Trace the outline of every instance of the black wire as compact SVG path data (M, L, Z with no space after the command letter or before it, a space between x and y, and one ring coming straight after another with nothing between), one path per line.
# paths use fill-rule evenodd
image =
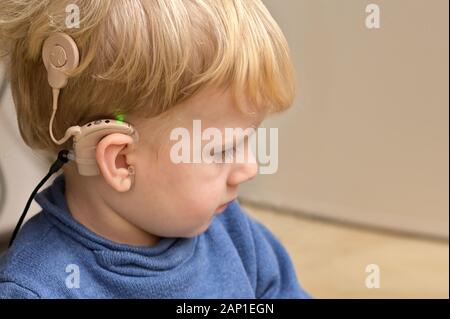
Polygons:
M69 161L68 155L69 151L67 150L61 150L58 154L58 158L51 166L47 174L39 183L33 191L29 198L17 224L14 230L9 243L8 247L12 247L11 246L24 220L28 210L35 196L38 191L52 175L58 171L63 165Z

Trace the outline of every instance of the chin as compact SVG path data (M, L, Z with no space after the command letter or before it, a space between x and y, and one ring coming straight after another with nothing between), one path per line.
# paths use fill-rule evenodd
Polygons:
M202 234L207 231L211 223L211 220L209 220L209 221L200 227L194 230L187 236L185 237L195 237Z

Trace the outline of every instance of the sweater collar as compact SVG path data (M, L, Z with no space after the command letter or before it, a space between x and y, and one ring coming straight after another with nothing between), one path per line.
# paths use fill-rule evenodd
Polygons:
M198 236L191 238L161 238L157 244L151 247L133 246L114 242L100 236L88 229L71 216L65 197L65 179L63 173L55 178L54 183L36 195L35 200L42 208L42 212L50 221L53 225L66 235L86 247L94 253L98 262L104 267L116 272L127 273L135 275L144 274L148 271L155 271L168 270L176 267L184 262L193 256L198 238Z

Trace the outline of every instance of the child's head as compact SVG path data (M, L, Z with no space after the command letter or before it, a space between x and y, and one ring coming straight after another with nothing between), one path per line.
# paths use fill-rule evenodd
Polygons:
M61 138L69 126L82 125L95 119L114 118L120 114L138 130L140 139L135 146L126 135L111 135L101 140L97 148L97 161L101 174L95 178L78 176L72 162L65 167L66 191L71 210L99 209L102 204L118 215L107 222L117 224L126 221L144 231L159 236L191 236L204 231L218 207L236 197L238 185L256 175L256 163L175 164L170 158L170 149L174 142L169 139L171 129L183 126L191 131L193 119L201 119L202 127L245 128L257 125L269 114L284 110L292 104L295 90L293 67L286 41L281 31L260 0L226 0L96 1L82 0L22 1L2 0L0 4L0 46L5 50L20 132L27 146L55 155L62 148L71 149L70 141L61 146L54 144L49 135L49 122L52 110L52 96L41 54L43 41L54 32L65 32L75 40L80 52L80 64L70 76L68 84L61 92L53 128L54 137ZM79 28L67 28L67 22L74 24L77 11L67 13L66 8L74 9L74 4L79 8ZM124 179L122 173L131 164L135 170L135 176Z

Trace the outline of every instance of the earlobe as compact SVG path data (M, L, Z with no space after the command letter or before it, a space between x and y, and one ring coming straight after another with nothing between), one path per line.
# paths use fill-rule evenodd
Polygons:
M132 186L134 178L134 167L127 162L127 156L133 149L133 140L131 136L119 133L116 133L105 136L97 145L96 150L96 160L101 174L109 185L119 192L125 192L130 190Z

